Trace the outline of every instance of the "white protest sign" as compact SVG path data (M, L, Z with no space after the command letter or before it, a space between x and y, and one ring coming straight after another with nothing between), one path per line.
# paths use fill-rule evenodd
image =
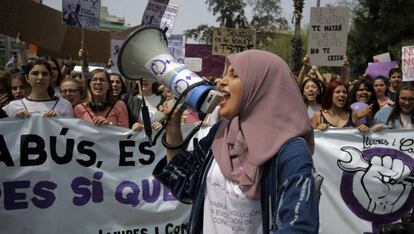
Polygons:
M414 79L414 46L404 46L406 47L402 47L402 65L403 81L413 81Z
M256 38L256 31L251 29L246 29L224 28L213 28L212 55L226 55L236 53L255 48Z
M184 59L185 63L185 64L188 68L189 69L194 72L198 72L202 71L202 58L191 58L189 57Z
M373 56L373 61L376 62L391 62L390 52L389 54L389 52L385 52L387 53L383 53L378 55Z
M168 47L172 55L178 62L183 63L184 63L185 51L184 39L183 35L171 35L168 39Z
M321 66L342 66L344 57L346 55L347 39L348 30L349 12L348 8L312 7L311 10L309 33L309 37L308 52L311 64Z
M112 39L111 42L111 58L113 65L111 68L111 72L114 73L119 73L117 59L118 59L119 51L124 41L125 40L118 40Z
M171 35L174 24L178 10L178 6L176 5L171 4L169 5L168 5L162 18L160 26L162 29L167 28L166 34L167 38Z
M141 24L143 25L160 27L162 18L169 2L169 0L149 0L146 7L145 12L144 12Z
M101 0L62 0L62 18L63 22L69 25L74 26L80 27L96 31L100 30L99 29L100 15L100 10Z

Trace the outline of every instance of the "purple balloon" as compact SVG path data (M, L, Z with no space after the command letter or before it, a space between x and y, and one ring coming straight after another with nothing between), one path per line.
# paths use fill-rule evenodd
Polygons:
M351 109L355 111L360 111L366 109L368 106L368 104L363 102L356 102L352 104L351 105ZM358 124L366 124L367 122L367 121L366 117L363 117L358 119Z
M356 102L352 104L351 103L351 108L356 111L359 111L363 110L368 107L368 104L363 102Z

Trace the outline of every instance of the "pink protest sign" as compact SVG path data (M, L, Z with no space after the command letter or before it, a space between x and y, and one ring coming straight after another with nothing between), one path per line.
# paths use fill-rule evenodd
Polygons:
M403 81L413 81L414 79L414 46L406 46L402 47L402 67L403 77Z

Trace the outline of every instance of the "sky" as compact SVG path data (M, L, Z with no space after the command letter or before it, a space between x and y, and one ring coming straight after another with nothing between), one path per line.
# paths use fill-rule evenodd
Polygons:
M218 26L216 19L208 9L207 5L204 0L170 0L170 3L178 5L179 8L173 30L173 34L182 34L184 30L195 28L199 25L203 24L207 24L211 26ZM124 17L127 23L133 26L140 24L143 13L147 4L147 0L101 0L101 5L108 7L109 14L119 17ZM293 13L293 0L280 0L283 11L282 15L286 17L290 25ZM317 0L305 0L305 7L303 11L304 18L303 19L302 25L307 24L309 20L310 7L313 7L317 5ZM61 11L62 7L62 0L43 0L43 4L58 10ZM334 4L339 0L320 0L320 5L324 6L327 4ZM246 9L246 16L248 17L252 15L249 9Z

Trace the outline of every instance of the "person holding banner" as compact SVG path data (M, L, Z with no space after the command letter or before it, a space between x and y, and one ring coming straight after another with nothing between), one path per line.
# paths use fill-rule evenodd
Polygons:
M351 104L351 108L355 106L358 107L357 103L358 104L366 104L366 107L358 108L353 108L352 115L353 120L354 124L358 129L361 133L365 133L369 131L369 129L372 125L372 121L374 116L380 108L373 85L372 81L369 79L361 79L355 83L350 93L349 103Z
M11 76L10 85L14 101L15 100L21 99L23 98L29 93L30 87L23 74L19 71L18 72L12 73Z
M86 101L75 106L74 111L75 117L91 122L98 126L109 125L113 125L127 128L129 127L128 116L128 111L126 106L123 101L117 100L113 97L109 74L103 69L94 69L90 74L91 78L87 80L87 94Z
M219 104L221 120L211 128L209 134L194 146L194 151L189 152L181 148L167 148L167 156L159 162L153 172L154 177L171 189L172 194L181 202L193 204L188 226L188 233L318 233L319 223L317 193L312 172L313 133L300 92L289 67L280 57L268 52L256 50L249 50L227 56L224 77L218 82L218 88L224 95L225 99ZM167 128L165 145L179 145L182 141L180 125L182 112L176 110ZM164 105L165 111L169 112L168 106Z
M60 90L62 97L69 101L71 104L73 108L77 105L83 101L85 95L84 94L84 88L80 81L74 78L68 77L62 80L60 87Z
M18 117L23 118L28 117L34 113L42 113L43 116L48 117L73 117L73 111L70 102L63 98L60 98L54 95L54 89L52 85L52 70L47 60L42 59L38 59L33 62L29 63L25 69L25 75L26 79L31 86L31 90L27 97L17 100L11 102L3 108L9 117Z
M347 87L344 83L339 80L334 81L330 82L327 88L321 104L322 109L314 114L311 119L311 122L314 129L323 131L328 129L328 127L342 128L345 127L353 127L352 115L348 105L347 100L348 96Z
M403 129L414 129L414 82L402 82L397 92L397 101L392 108L389 107L382 109L375 115L374 120L375 125L371 129L372 131L377 132L383 130L384 128Z
M134 81L129 81L129 89L128 93L122 94L121 98L127 106L129 115L130 127L133 131L140 132L144 127L144 122L141 111L141 108L143 104L143 97L149 110L149 115L151 123L151 127L156 130L160 130L162 126L160 122L163 117L164 119L164 114L159 111L160 106L164 103L165 99L160 90L159 91L160 84L149 79L144 79L140 80Z

